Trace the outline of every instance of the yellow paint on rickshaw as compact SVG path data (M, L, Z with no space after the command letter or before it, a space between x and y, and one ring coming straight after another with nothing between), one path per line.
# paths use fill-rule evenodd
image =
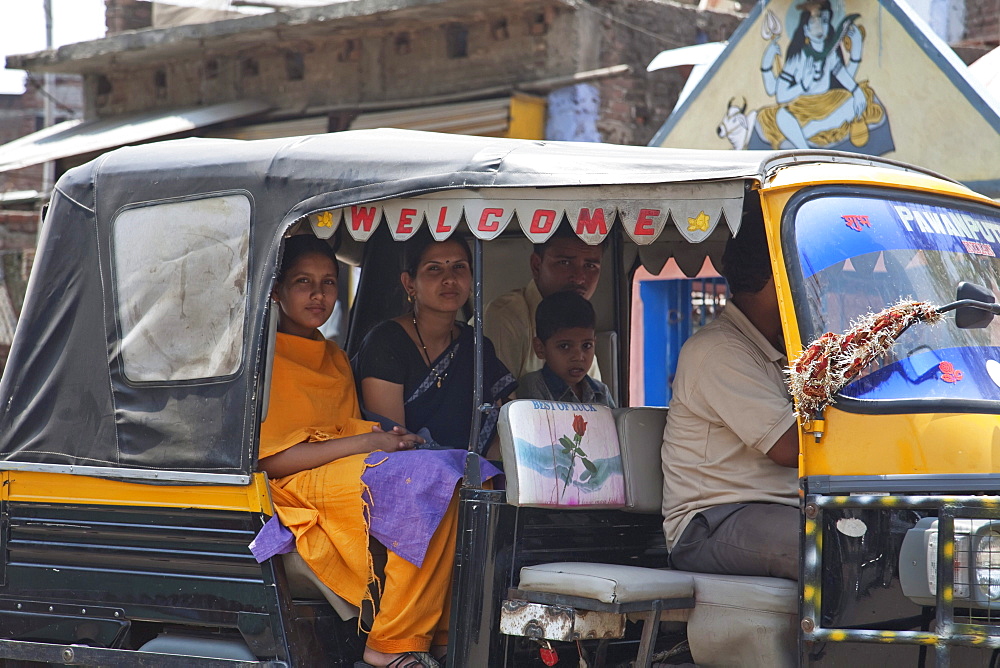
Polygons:
M810 519L806 519L804 525L804 531L806 535L813 535L816 530L816 524L815 520Z
M802 439L801 469L804 475L895 475L990 474L1000 470L1000 434L996 415L965 413L930 413L885 415L857 414L830 407L825 412L827 431L818 445L810 438ZM892 497L885 497L880 503L890 505Z
M827 184L838 185L853 183L869 185L873 183L879 183L886 186L897 186L911 190L933 194L954 196L962 199L993 204L992 200L967 188L961 184L946 182L925 174L880 167L873 167L860 170L855 166L847 164L801 164L781 169L762 187L762 194L773 200L782 200L781 209L789 197L804 187Z
M893 642L898 637L896 633L891 631L884 631L879 634L879 640L886 643Z
M811 601L815 596L817 592L815 587L811 585L803 585L802 593L804 600Z
M828 640L836 642L840 642L846 640L847 634L843 631L839 630L835 630L830 632L828 636Z
M948 540L943 543L942 548L943 553L946 558L952 558L954 554L954 545L953 541Z
M236 485L145 484L63 473L7 470L0 473L0 499L12 502L179 508L273 513L265 476L259 473L252 476L250 484L244 486Z
M944 586L941 597L944 602L951 604L953 600L953 588L950 586Z

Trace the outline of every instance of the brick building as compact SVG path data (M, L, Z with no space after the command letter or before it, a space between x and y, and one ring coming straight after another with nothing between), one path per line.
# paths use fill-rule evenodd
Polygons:
M55 71L81 74L85 81L85 118L105 120L254 100L267 111L242 118L212 118L187 134L246 137L289 135L389 124L494 134L580 138L634 144L645 144L672 106L683 82L682 72L645 73L645 65L661 49L726 38L742 18L733 12L700 11L694 3L653 0L603 0L586 4L567 0L510 0L501 4L484 0L361 0L205 23L155 28L150 4L131 0L108 0L108 38L10 59L9 65L37 72ZM548 112L549 130L513 128L518 113L540 116L533 100ZM462 129L479 116L507 113L511 117L480 128ZM61 169L79 160L65 155Z
M44 141L0 147L0 192L22 188L13 184L38 176L41 162L55 161L57 175L116 146L187 136L261 138L387 126L485 135L645 144L669 113L684 82L685 72L669 71L646 74L645 65L662 49L727 38L742 18L730 0L715 0L710 11L689 0L428 0L357 0L248 16L183 9L135 0L106 0L106 38L8 58L8 67L28 70L36 79L46 72L80 76L85 122L58 132ZM37 208L0 220L0 248L33 246ZM17 311L17 298L7 310L0 294L0 357L5 357L4 311ZM15 294L24 273L6 268L5 279ZM20 135L38 128L30 119L11 132Z
M972 62L991 50L1000 47L1000 0L964 0L964 29L961 37L956 41L949 42L967 63Z

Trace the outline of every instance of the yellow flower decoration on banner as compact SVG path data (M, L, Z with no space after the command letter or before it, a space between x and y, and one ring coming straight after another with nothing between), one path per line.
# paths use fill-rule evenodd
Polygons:
M696 218L688 218L688 231L700 231L707 232L709 228L710 218L703 210Z
M317 215L317 227L333 227L333 214L329 211L325 211Z

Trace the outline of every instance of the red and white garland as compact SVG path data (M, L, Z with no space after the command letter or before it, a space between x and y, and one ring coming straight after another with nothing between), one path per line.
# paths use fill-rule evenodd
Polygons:
M891 349L897 339L907 327L917 322L935 323L943 317L931 303L917 301L902 301L877 313L869 313L854 322L849 330L842 334L827 332L806 347L802 354L789 365L787 383L795 404L795 414L804 422L811 420L826 407L834 403L834 395L850 382L870 363Z

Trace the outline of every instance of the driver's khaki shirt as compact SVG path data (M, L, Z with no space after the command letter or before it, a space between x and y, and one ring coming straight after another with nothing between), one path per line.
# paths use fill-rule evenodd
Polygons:
M795 422L790 398L784 383L785 355L774 348L735 305L729 302L720 316L685 342L681 350L661 450L664 485L663 504L664 532L671 549L693 516L710 506L746 502L768 502L798 505L797 470L776 464L765 454Z

